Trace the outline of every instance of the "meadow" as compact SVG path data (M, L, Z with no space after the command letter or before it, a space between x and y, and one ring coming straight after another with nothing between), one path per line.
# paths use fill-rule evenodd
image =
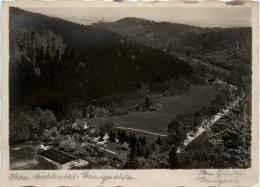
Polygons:
M103 124L108 121L112 121L116 127L121 127L132 128L150 132L155 133L167 135L168 125L174 117L178 114L182 114L195 112L199 110L204 107L210 106L211 103L215 98L218 93L214 86L198 85L192 85L188 90L183 93L179 95L158 98L159 103L162 105L162 108L157 111L147 112L132 112L128 114L120 116L98 117L89 119L90 124L97 126ZM125 130L128 132L134 133L138 136L145 135L149 137L157 137L156 135L148 134L143 132L139 132L132 130Z

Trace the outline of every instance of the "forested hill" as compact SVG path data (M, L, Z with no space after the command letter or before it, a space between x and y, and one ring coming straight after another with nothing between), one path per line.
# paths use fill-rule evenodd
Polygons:
M29 12L22 10L18 8L10 8L10 28L18 27L25 28L32 28L37 30L40 29L49 29L57 34L62 36L63 40L71 47L79 48L84 47L103 47L108 46L112 47L116 44L116 40L119 39L117 35L111 32L94 28L95 27L88 27L60 19L58 18L50 17L36 13Z
M114 22L100 22L92 24L95 27L105 29L115 32L132 40L154 48L158 48L170 54L181 56L190 56L194 58L202 60L213 65L229 71L233 74L227 79L230 80L230 77L241 77L242 76L245 81L250 84L251 80L252 58L252 27L218 28L205 28L166 22L158 22L146 20L138 18L124 18ZM235 83L231 81L233 85Z
M178 59L160 50L149 47L133 42L110 31L100 30L91 26L86 26L80 25L63 20L25 11L17 8L10 8L10 66L9 70L10 74L10 108L17 106L39 107L51 109L57 113L66 110L70 101L76 98L85 106L94 100L97 100L102 97L107 101L102 104L108 105L116 99L111 98L106 100L106 97L117 94L125 95L140 90L142 85L148 85L151 92L163 92L166 88L160 85L166 81L178 80L189 76L191 70L190 66ZM116 102L120 102L119 98Z
M93 24L96 28L101 28L106 29L127 37L135 41L139 42L148 46L159 48L166 49L170 52L184 52L188 50L194 53L204 53L211 52L216 50L225 49L229 49L235 47L242 46L247 47L251 47L251 34L252 30L248 27L240 28L205 28L173 23L167 22L158 22L146 20L138 18L124 18L114 22L105 23L107 22L100 22Z
M101 28L106 29L127 37L132 40L137 41L146 45L159 48L167 48L174 44L179 43L180 39L190 32L193 33L201 33L205 31L205 29L198 27L166 22L159 22L151 21L139 18L127 17L114 22L100 22L92 24L97 28Z

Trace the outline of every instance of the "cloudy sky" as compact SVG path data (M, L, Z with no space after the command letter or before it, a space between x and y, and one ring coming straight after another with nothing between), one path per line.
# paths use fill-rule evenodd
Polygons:
M26 8L26 10L39 13L55 17L59 17L65 19L82 24L88 25L92 23L102 19L102 18L106 21L115 21L122 18L127 17L135 17L158 21L164 21L177 23L181 23L205 27L228 27L247 26L251 26L251 12L250 8L237 7L217 8L175 8L167 8L163 7L159 8L154 8L150 7L144 8L106 8L101 8Z

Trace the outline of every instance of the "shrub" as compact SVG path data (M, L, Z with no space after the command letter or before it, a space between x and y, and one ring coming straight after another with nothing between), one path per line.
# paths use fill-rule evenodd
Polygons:
M57 125L56 118L52 111L51 111L47 109L47 110L44 111L40 117L39 126L39 130L40 134L46 129L51 129L49 128L56 127Z
M113 111L110 111L110 115L112 116L121 115L125 115L129 113L129 109L127 108L117 108Z
M39 125L37 123L32 116L24 113L21 113L16 121L12 123L11 121L10 126L10 131L9 129L10 135L10 139L15 142L24 141L28 141L29 138L33 138L34 133Z

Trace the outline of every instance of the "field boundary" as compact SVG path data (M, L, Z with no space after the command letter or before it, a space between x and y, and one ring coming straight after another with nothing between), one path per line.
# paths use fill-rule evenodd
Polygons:
M122 129L131 130L145 133L159 136L166 137L167 135L156 133L151 132L138 129L125 127L117 127L115 128Z

